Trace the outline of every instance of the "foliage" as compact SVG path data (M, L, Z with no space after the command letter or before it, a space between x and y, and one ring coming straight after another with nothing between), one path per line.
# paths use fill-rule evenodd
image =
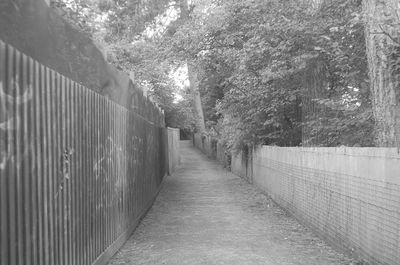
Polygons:
M161 14L171 5L174 5L168 0L104 0L100 2L100 7L103 12L108 12L109 16L107 25L108 29L108 33L106 39L108 42L113 41L117 41L123 39L130 41L135 39L141 33L152 23L157 16Z
M118 68L131 74L136 84L143 87L148 93L165 111L167 126L178 127L190 130L194 123L194 117L190 108L191 102L190 98L186 95L179 102L175 101L174 95L177 89L169 74L175 67L170 60L166 60L167 56L163 48L163 42L159 39L150 39L144 35L145 30L158 27L160 22L155 18L177 4L172 1L153 0L147 1L139 0L51 0L51 6L73 26L90 35L105 52L107 56L107 60Z
M50 4L53 9L57 11L57 13L63 17L73 26L79 30L91 35L96 31L98 31L100 26L98 21L96 19L103 13L97 7L95 0L87 0L83 1L75 0L51 0Z
M372 145L371 131L373 124L368 86L363 26L360 17L361 12L360 1L343 0L326 2L318 7L318 11L310 10L307 2L291 1L243 1L231 0L222 2L205 20L181 28L174 33L173 47L177 47L174 54L186 51L185 55L195 57L204 72L202 83L202 93L209 124L220 130L221 137L232 147L248 144L307 145Z
M178 89L174 81L170 77L171 67L171 63L164 59L163 52L159 50L160 46L157 42L140 40L133 43L128 43L124 45L120 42L119 45L112 48L114 56L113 58L109 58L111 63L124 70L133 73L134 82L145 88L154 101L158 103L165 112L166 116L166 125L170 127L182 128L190 131L194 126L195 122L193 113L191 109L191 97L186 93L182 93L182 99L176 102L175 95Z
M69 23L90 34L102 30L106 30L105 38L107 42L114 42L122 40L133 40L144 31L147 27L153 23L155 18L166 10L170 6L174 3L168 0L51 0L51 6L62 16L69 21Z
M308 145L321 146L354 145L371 146L374 121L372 117L363 26L361 12L361 0L294 1L262 0L191 1L193 5L186 10L187 0L174 1L104 0L96 8L108 14L105 39L113 55L109 60L127 71L134 72L136 81L150 88L152 94L167 111L167 119L177 126L190 127L195 117L191 109L190 90L186 93L182 102L176 103L171 95L177 91L168 74L171 70L189 61L195 65L200 84L203 107L209 129L213 128L231 148L239 148L244 145L273 144L285 146ZM143 36L144 29L157 25L157 16L166 12L171 7L190 13L173 21L158 35L151 38Z

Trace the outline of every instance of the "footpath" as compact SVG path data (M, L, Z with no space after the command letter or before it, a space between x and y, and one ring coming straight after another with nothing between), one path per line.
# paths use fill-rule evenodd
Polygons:
M166 178L161 191L153 206L129 240L110 261L108 265L154 265L177 265L181 264L194 265L200 264L209 265L219 264L236 265L323 265L327 264L337 265L354 264L351 259L333 249L273 203L270 199L255 188L240 178L228 172L217 163L211 160L192 147L191 142L181 142L181 154L182 164L174 174Z

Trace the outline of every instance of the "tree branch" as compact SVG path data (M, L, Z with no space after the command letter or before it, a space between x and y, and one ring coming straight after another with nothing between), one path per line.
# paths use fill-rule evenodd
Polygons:
M387 36L389 38L395 43L399 46L400 46L400 42L397 40L387 32L383 29L382 25L379 25L379 28L383 31L381 32L370 32L370 34L378 35L378 34Z

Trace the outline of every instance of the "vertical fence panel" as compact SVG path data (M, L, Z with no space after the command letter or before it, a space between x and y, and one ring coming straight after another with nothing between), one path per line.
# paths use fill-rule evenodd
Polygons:
M5 124L6 154L7 154L5 162L5 174L7 177L8 182L7 193L8 205L7 209L8 223L8 229L9 263L12 265L16 264L16 208L14 189L15 185L15 171L12 163L8 162L14 157L14 132L13 128L14 108L12 90L14 83L14 76L13 72L14 66L14 51L11 47L7 46L6 55L6 68L5 70L6 74L4 91L7 102L7 113L5 118L6 122Z
M128 110L44 66L0 41L0 233L0 265L75 265L104 264L121 245L130 233L155 196L165 171L165 161L161 160L164 144L158 133L163 125L161 112L140 93L135 93L136 113Z
M97 180L96 173L94 169L95 164L97 159L98 133L97 112L97 93L93 92L92 97L92 126L93 134L92 132L93 137L92 142L92 157L90 167L91 167L93 188L92 186L93 200L92 204L93 210L93 224L92 222L93 230L93 259L94 261L99 254L98 251L98 215L99 199L97 191Z
M76 108L77 102L77 84L72 81L70 89L70 101L71 99L70 108L70 126L71 124L70 133L71 148L70 153L70 168L71 190L71 195L72 211L71 215L72 235L71 241L72 255L72 265L79 265L78 255L79 245L79 203L78 192L79 188L78 175L78 147L77 145L79 137L78 138L77 123L77 112Z
M83 147L82 149L83 141L84 124L83 121L83 102L82 87L79 85L77 85L77 89L76 102L77 102L76 109L77 120L76 127L76 133L75 137L77 140L77 156L78 160L77 163L78 193L77 197L78 197L79 216L78 214L79 221L78 234L78 247L79 245L78 254L79 255L78 262L80 264L85 264L84 261L85 245L84 244L84 204L83 197L84 181L83 158Z
M7 70L6 68L7 78L5 92L6 95L9 99L8 104L7 125L6 135L7 143L7 158L6 173L9 181L8 184L8 209L7 213L9 217L9 229L8 234L9 244L9 264L13 265L17 264L17 231L16 224L17 220L16 211L16 192L15 188L16 184L16 174L15 169L13 164L8 161L13 158L15 154L14 141L15 134L14 127L14 123L15 115L13 95L14 83L14 67L15 69L14 49L8 45L7 50Z
M0 214L0 234L2 235L0 238L0 264L10 264L9 259L9 252L8 229L9 225L8 220L8 209L9 205L7 205L8 199L8 175L6 171L6 167L9 155L8 151L7 144L8 105L7 94L5 93L7 68L6 55L6 45L0 41L0 112L0 123L1 127L0 134Z
M112 241L114 241L116 237L117 231L116 233L117 227L117 220L116 216L117 212L115 205L115 199L117 194L114 193L115 187L115 183L116 179L110 181L111 183L111 194L112 216L112 220L111 218L112 226ZM116 130L115 129L116 125L115 123L116 119L115 110L115 106L111 104L110 103L111 115L111 124L110 128L111 132L109 141L110 145L110 149L106 151L108 152L112 152L114 151L112 147L113 139L115 139L115 134ZM110 180L112 175L118 177L116 170L115 159L111 159L111 173Z
M103 120L103 103L100 95L97 96L98 106L97 110L99 110L97 118L98 120L98 136L97 151L97 155L98 159L97 160L98 166L97 168L99 172L97 176L97 190L100 202L100 206L98 216L98 232L99 236L98 241L99 239L98 246L98 254L102 254L101 253L105 246L104 243L104 224L105 218L104 214L105 208L105 195L102 188L104 185L104 180L105 176L102 169L102 160L104 159L101 146L103 141L103 131L104 127Z
M104 182L104 187L102 192L105 197L105 211L104 215L105 223L105 232L104 230L105 238L105 244L107 247L110 243L110 238L109 234L110 228L110 223L109 218L110 214L109 212L110 208L109 201L110 203L109 192L109 167L106 166L108 162L108 160L106 156L106 149L104 144L102 150L104 158L103 158L102 163L101 163L105 181ZM105 143L108 136L108 104L108 100L103 98L102 100L103 102L103 128L103 138L103 143Z
M21 105L21 116L22 126L21 130L22 134L21 161L21 165L23 188L23 193L24 197L23 202L23 254L23 263L25 264L30 263L32 259L31 254L31 216L30 212L31 208L31 175L30 177L31 166L30 162L31 156L31 144L29 140L32 130L28 126L28 121L31 121L28 117L28 110L30 106L31 96L33 92L29 78L28 59L26 55L22 55L22 82L21 91L19 96L22 100L18 103Z
M106 244L107 238L106 232L107 222L107 195L106 191L107 177L106 172L104 168L105 162L105 155L104 146L102 145L105 141L105 103L104 98L99 95L99 103L100 101L99 114L100 122L99 124L100 136L99 140L101 144L99 147L99 159L98 163L99 179L100 183L99 186L99 193L101 197L102 203L102 207L100 217L101 230L100 233L101 236L100 241L101 242L100 247L101 251L107 247L107 242Z
M98 129L99 131L98 148L97 153L98 157L96 162L96 166L98 181L98 188L97 186L99 196L101 201L101 208L99 212L99 253L105 248L105 229L104 231L105 223L105 215L106 207L105 203L106 195L104 192L105 175L103 169L103 164L104 158L102 144L104 140L104 117L103 112L104 114L104 108L103 101L100 95L98 97L98 107L99 115L98 113L99 125Z
M139 143L138 152L138 174L136 194L137 194L136 200L137 204L136 206L137 212L137 214L139 214L138 209L139 209L139 205L142 205L142 188L144 169L143 171L144 165L144 157L143 152L144 136L143 131L144 133L144 124L142 119L137 119L137 120L140 125L139 125L142 130L138 131L138 139Z
M38 264L45 264L43 252L44 247L44 211L43 192L44 188L43 179L45 179L44 169L43 165L44 159L43 160L44 152L43 148L44 142L44 135L42 131L42 125L44 121L42 110L43 102L42 96L45 87L43 74L42 67L38 62L35 62L35 84L34 103L35 107L33 111L34 115L35 127L35 140L34 140L36 159L36 169L37 177L35 185L36 185L37 193L36 200L37 198L37 243L36 250L38 254L37 260Z
M82 188L81 159L81 137L80 133L82 128L80 126L81 114L80 109L80 105L81 99L79 91L79 84L75 84L74 89L74 96L75 94L74 103L74 115L75 119L74 126L74 141L75 147L74 166L74 171L76 183L74 196L76 199L76 205L77 209L75 219L77 228L76 229L76 239L74 243L76 250L76 263L80 265L82 262L82 215L81 186Z
M60 84L59 82L58 73L51 71L52 81L52 87L48 89L50 89L52 95L51 100L53 116L52 123L52 133L51 137L52 141L51 150L52 163L51 161L52 173L49 179L52 179L52 193L49 199L54 199L53 212L55 214L52 214L54 222L54 232L55 252L54 250L56 264L63 265L62 261L61 244L62 244L60 228L61 227L60 216L61 201L59 191L59 174L58 169L59 163L58 154L58 150L61 146L60 139L61 133L60 129L59 112L59 107L60 103L59 96L59 88Z
M49 88L50 84L50 72L44 66L40 66L40 75L42 88L40 92L40 115L41 119L40 134L41 142L40 150L42 155L41 164L43 176L38 184L39 186L39 202L42 212L38 215L43 216L41 224L41 232L40 236L42 240L41 258L40 260L41 264L49 265L54 262L53 255L50 254L50 248L54 248L54 243L52 240L52 225L51 214L52 210L51 201L49 195L51 191L51 186L50 175L51 177L50 166L51 159L50 152L50 143L51 145L50 137L51 133L50 122L50 115L51 111L49 102L50 102Z
M63 91L65 87L65 81L64 77L57 73L58 87L57 91L58 113L57 117L58 125L58 148L56 148L57 173L56 177L57 181L58 210L59 214L58 216L59 222L59 232L60 252L60 265L69 265L66 261L65 237L65 201L66 187L63 174L63 151L65 147L65 120L64 116L65 112L65 106L63 100Z
M125 110L124 121L124 133L125 131L124 140L124 149L126 169L125 170L125 174L127 177L124 187L124 195L125 199L124 204L124 209L125 213L124 218L126 222L126 226L129 226L129 221L131 217L130 215L129 206L129 192L131 189L131 179L133 178L130 165L131 157L130 142L128 137L129 133L128 134L129 126L129 112Z
M113 172L113 176L115 176L115 180L113 182L113 189L114 217L114 225L115 229L114 230L113 241L117 239L119 232L119 211L118 207L119 199L119 195L117 187L119 179L119 171L117 158L116 154L117 150L118 138L118 134L119 130L118 125L118 119L117 106L112 104L113 122L112 128L113 132L113 136L111 142L111 148L113 155L114 153L113 164L114 169Z
M107 181L106 185L107 203L107 234L107 245L111 244L112 240L111 238L112 234L113 227L112 226L112 222L111 218L112 214L111 208L112 210L111 191L111 167L109 166L111 161L110 161L107 156L106 174L108 175L106 177ZM110 128L111 118L110 120L111 111L110 107L111 103L110 101L106 100L106 109L105 113L106 119L106 136L104 148L105 148L105 153L108 153L107 147L107 143L109 139L111 131Z
M108 244L107 242L108 238L107 232L108 222L107 217L108 219L108 198L107 187L108 179L107 170L105 167L106 161L106 153L104 145L106 137L106 115L107 117L106 108L106 103L104 98L100 97L101 107L100 106L101 118L101 122L100 126L101 136L100 140L102 145L99 148L99 159L97 168L99 172L100 186L100 190L102 201L101 221L102 229L101 234L101 238L102 244L101 249L105 249Z
M55 81L54 72L49 69L46 69L46 105L47 107L45 115L46 115L48 121L45 128L48 130L47 147L48 151L46 159L48 162L48 170L47 174L48 184L48 192L44 202L48 204L49 211L48 212L49 225L48 228L48 245L49 264L58 264L58 247L56 229L56 202L55 193L56 189L55 185L56 174L54 163L55 163L54 158L55 156L54 147L57 146L55 133L56 119L56 112L55 107L56 103L54 94L56 85Z
M88 187L87 191L88 195L88 221L87 225L88 231L88 262L90 263L93 257L93 198L93 182L92 171L90 167L90 163L92 160L92 150L93 132L93 128L92 121L93 123L92 110L92 90L86 90L87 102L87 140L85 144L87 145L87 159L86 163L87 171L87 178L88 182L87 187Z
M72 219L72 209L71 188L72 182L70 172L71 147L71 139L70 141L71 134L70 130L71 116L70 111L72 98L71 91L71 80L66 79L66 89L64 93L66 101L65 103L66 113L66 146L64 151L64 155L63 160L64 158L63 169L65 182L67 183L67 191L66 195L67 199L67 216L66 220L67 238L66 242L67 244L67 255L68 265L73 265L72 250L71 242L72 238L72 227L71 223Z
M94 97L96 92L90 91L89 96L90 114L90 142L89 140L90 148L90 152L89 167L91 167L90 174L90 185L91 189L90 191L91 199L90 203L91 211L90 209L91 215L91 220L90 224L91 230L91 260L94 260L96 256L96 210L97 201L96 194L96 187L95 176L92 164L95 158L95 148L96 134L95 111L94 107L95 101Z
M95 217L96 227L96 253L95 257L98 257L101 253L101 224L102 218L101 214L103 209L103 202L100 190L101 184L101 176L99 172L95 173L95 180L96 202L96 213ZM95 152L94 157L95 155L93 170L97 169L96 166L98 162L101 158L100 154L101 138L100 127L101 129L100 120L100 95L96 93L95 96L95 115L96 125L95 127L96 133Z
M113 181L112 176L114 176L114 174L113 169L114 171L113 163L112 159L108 158L108 163L107 167L108 171L108 184L109 202L108 200L109 208L109 241L109 245L114 239L114 231L115 227L114 218L115 214L114 211L114 207L113 202L114 204L113 195ZM113 112L112 105L111 101L108 101L108 127L106 143L106 153L110 153L111 152L110 145L109 146L111 137L113 137L113 125L112 123L114 118L113 116Z
M61 250L62 256L62 264L68 265L68 252L67 243L68 239L67 222L68 207L67 198L67 181L64 170L65 163L66 139L66 110L65 97L66 81L63 76L59 76L60 84L59 96L58 97L61 101L59 106L61 107L59 114L60 114L60 126L59 128L61 132L60 141L60 146L57 159L59 163L58 177L59 181L58 187L59 197L61 200L61 205L59 209L60 213L60 219L61 223L60 230L60 240L62 244Z
M76 259L76 208L76 199L75 195L76 187L76 175L74 169L76 162L76 146L74 140L74 133L75 119L74 115L75 89L75 82L70 82L68 89L68 97L67 95L69 105L68 110L69 115L68 130L69 137L68 138L69 143L68 166L68 170L70 185L70 194L69 192L71 206L70 221L70 240L69 244L71 265L78 265Z
M120 173L122 169L121 165L120 156L120 152L121 144L120 146L121 126L120 120L121 118L121 114L122 114L117 106L115 106L115 126L114 124L115 132L115 145L114 143L115 148L114 148L116 155L115 163L116 165L116 175L117 177L116 182L114 187L116 191L116 209L117 213L116 215L117 219L116 221L117 227L115 239L117 239L118 235L122 232L121 229L121 207L120 209L121 203L121 177Z
M59 73L55 72L55 78L56 82L54 98L55 102L56 116L56 121L55 134L56 142L54 148L54 172L55 188L56 208L57 239L56 240L58 247L58 264L64 265L64 256L63 243L64 243L62 235L63 235L63 197L64 193L62 189L62 179L60 171L61 164L60 151L63 148L62 143L63 136L62 125L62 118L61 113L62 109L61 104L61 77Z
M23 191L23 181L21 163L22 157L22 153L21 153L23 137L21 130L22 129L21 108L18 103L20 96L22 84L21 61L21 56L20 52L16 51L15 56L14 80L14 84L13 91L14 101L13 105L15 114L14 121L15 137L14 141L15 157L15 161L14 165L16 173L16 189L14 195L16 197L17 223L16 221L17 229L17 264L22 265L24 264L23 256L19 254L23 252L23 218L24 220L23 211L24 204L23 200L24 196Z
M96 131L94 103L94 91L89 90L90 121L90 142L89 140L90 146L90 157L88 165L90 169L90 178L91 182L89 188L90 186L91 202L90 200L91 212L91 221L90 226L91 230L90 235L91 233L91 261L95 259L96 255L96 250L95 246L96 238L96 228L95 219L96 205L97 203L95 195L95 181L93 168L92 164L94 160L94 156L95 148L94 144L95 140L95 131Z
M103 216L102 218L103 204L103 199L101 195L101 189L100 191L102 177L99 169L100 169L101 162L99 162L101 159L100 149L101 143L101 125L100 120L101 110L100 99L100 95L96 93L95 95L96 103L95 111L96 113L96 139L95 158L94 162L93 169L95 173L96 193L96 214L95 218L96 224L96 257L101 254L102 246L102 232L101 234L102 226L102 222Z
M109 173L108 177L109 183L108 187L109 191L109 216L110 234L109 243L113 242L114 238L115 222L114 217L115 219L115 209L114 205L113 188L113 181L112 176L115 176L115 173L113 172L114 168L113 160L109 158L109 162L107 166L108 168ZM108 105L108 136L106 142L106 152L109 153L113 150L110 149L110 142L114 135L113 126L114 117L113 112L113 108L111 103L109 100Z
M102 196L104 199L103 221L104 225L103 238L104 236L104 245L103 250L109 245L109 200L108 185L109 181L108 177L108 169L106 166L107 161L106 154L105 146L103 144L102 153L102 163L101 161L103 178ZM101 98L102 104L102 130L103 132L102 143L105 143L107 138L108 132L108 101L103 97Z
M71 81L68 79L66 79L66 84L65 89L63 93L65 102L65 141L66 145L64 149L63 162L63 172L64 180L66 184L66 216L67 216L66 221L66 226L65 226L67 234L66 236L67 262L68 265L73 265L71 243L71 210L72 212L71 205L71 187L70 164L71 147L70 134L70 114L71 92L70 94L71 88Z
M117 191L117 202L116 206L117 210L117 220L118 228L116 237L116 239L119 234L123 232L122 227L121 203L122 195L122 189L123 181L121 177L121 172L123 169L123 164L121 160L121 137L122 133L121 122L121 118L123 114L118 107L119 106L115 106L116 116L116 126L115 124L116 132L115 147L116 157L117 181L115 185L115 187Z
M84 190L86 186L86 181L87 177L85 165L86 154L85 150L86 144L85 146L86 122L86 114L85 110L86 104L86 99L83 86L79 85L79 94L78 92L79 103L78 104L79 108L78 112L80 117L78 127L79 125L79 147L80 151L79 168L80 181L79 196L81 212L80 217L80 226L81 248L81 258L80 264L87 265L86 257L87 259L87 237L86 216L87 212L86 205L87 201L86 194Z
M141 154L140 150L142 150L141 146L142 142L141 133L142 130L138 131L135 131L134 133L136 141L136 147L135 151L136 161L136 166L135 170L136 174L136 180L134 198L134 203L135 201L134 207L135 215L133 216L137 217L139 214L138 209L139 211L139 200L141 196L140 192L141 172L142 172L141 167L142 167ZM142 120L137 117L139 116L134 116L133 119L135 122L136 126L141 127L142 129L143 123L142 125Z
M48 236L46 245L47 245L48 264L58 264L57 256L56 225L55 220L56 216L55 211L56 198L54 198L55 190L55 183L54 179L56 175L54 169L54 152L53 147L56 146L54 131L55 121L55 109L54 105L56 104L53 95L55 87L55 83L53 73L50 69L46 68L46 101L45 105L46 109L44 113L46 121L45 128L47 131L47 137L46 142L47 154L44 159L47 163L47 193L44 199L46 205L47 204L48 211L48 215L47 217L48 221L47 232Z
M93 118L94 122L93 126L94 134L93 144L94 142L93 151L93 170L92 170L94 174L93 179L94 183L93 187L94 195L94 234L95 236L94 241L94 245L95 253L94 257L97 257L99 254L98 240L99 236L98 229L98 218L99 220L98 212L98 208L100 205L98 193L97 189L98 187L98 181L97 183L98 178L97 173L94 169L96 163L98 158L98 126L97 116L98 112L96 110L98 109L97 98L98 94L94 92L93 99L94 103L93 106Z
M89 175L89 168L85 166L88 161L88 136L89 132L88 123L88 91L82 87L83 101L83 113L84 119L82 125L84 129L83 134L83 139L82 143L83 149L83 169L84 173L83 177L84 179L83 183L83 187L89 187L89 183L88 179ZM84 217L84 226L83 231L85 235L84 238L84 264L89 264L90 260L89 239L90 234L89 233L90 226L88 225L89 221L89 209L88 205L89 203L89 199L88 192L83 192L83 196L84 212L83 211Z
M86 110L86 116L87 136L86 140L85 145L87 145L86 152L86 160L85 165L87 172L86 179L87 177L87 185L86 183L87 191L86 189L87 197L87 233L88 237L87 246L88 253L87 254L87 261L89 265L93 257L93 239L92 214L93 216L92 205L93 201L92 196L93 183L92 182L92 171L90 167L90 162L92 159L92 137L93 139L92 131L91 102L91 90L85 90L86 98L86 103L87 107Z
M29 116L27 116L29 127L28 131L30 132L29 137L29 141L31 149L30 153L31 157L30 164L28 174L30 179L30 187L31 193L30 200L31 204L29 208L30 209L31 227L31 240L30 244L31 252L31 265L37 265L38 259L38 251L37 253L38 245L38 206L37 195L38 197L37 188L38 170L37 147L36 143L37 135L37 124L35 121L35 116L37 108L37 104L36 99L34 95L38 94L38 82L36 66L34 61L29 57L29 83L31 87L32 91L31 96L31 107L28 112L29 112Z
M71 214L70 224L71 234L70 242L71 258L71 265L78 265L77 260L77 251L76 253L77 239L76 235L77 229L77 206L76 191L77 183L75 167L76 167L76 155L75 132L75 120L76 122L75 113L75 90L76 84L72 81L69 88L69 119L69 140L70 144L69 157L69 166L70 188Z

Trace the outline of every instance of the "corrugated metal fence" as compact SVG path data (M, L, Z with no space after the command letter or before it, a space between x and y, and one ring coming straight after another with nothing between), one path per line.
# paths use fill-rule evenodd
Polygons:
M180 143L179 145L180 139L180 130L176 128L168 128L168 149L169 173L172 174L180 164Z
M150 205L158 192L161 181L167 169L166 132L162 127L163 114L152 103L146 102L148 117L145 118L110 101L98 94L56 73L0 41L0 234L0 265L6 265L103 264L127 238Z

